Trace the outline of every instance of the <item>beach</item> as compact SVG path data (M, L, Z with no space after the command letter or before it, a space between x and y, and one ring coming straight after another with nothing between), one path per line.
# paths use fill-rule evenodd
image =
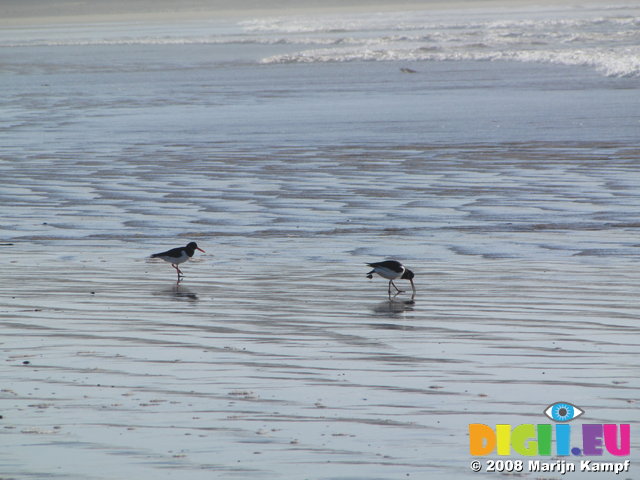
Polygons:
M498 478L509 474L470 470L469 424L554 424L543 412L551 404L568 401L586 412L571 424L631 424L631 455L590 457L591 461L631 461L631 471L619 474L589 472L589 478L635 478L638 459L638 314L640 72L634 47L639 8L632 6L554 7L496 10L475 8L389 13L368 12L194 20L10 26L0 31L3 89L0 158L0 317L2 362L0 479L245 479L387 480L405 478ZM395 282L408 291L389 299L385 278L366 279L367 263L395 258L415 272L416 298L404 279ZM193 241L205 250L180 266L186 276L178 283L172 266L149 255ZM525 472L516 475L530 479L579 478L580 473ZM579 462L584 456L534 458ZM515 453L490 459L527 459Z

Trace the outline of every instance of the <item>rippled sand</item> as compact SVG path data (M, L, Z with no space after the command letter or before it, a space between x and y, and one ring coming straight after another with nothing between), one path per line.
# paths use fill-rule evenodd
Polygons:
M467 427L468 423L546 423L541 411L553 401L570 401L585 410L588 422L634 423L639 420L638 339L638 199L634 174L637 150L619 145L576 145L525 144L497 146L372 148L366 147L275 150L262 158L247 152L245 158L199 153L198 147L176 146L165 152L160 172L138 154L107 161L68 161L51 167L39 159L3 165L14 206L3 218L13 226L1 247L0 299L2 370L2 475L11 478L107 479L198 478L336 479L470 478ZM416 271L416 302L405 293L389 301L384 279L367 280L365 263L394 255ZM178 285L170 265L147 259L150 254L194 239L206 251L182 266L186 279ZM632 434L634 462L640 444ZM533 473L525 478L557 478Z

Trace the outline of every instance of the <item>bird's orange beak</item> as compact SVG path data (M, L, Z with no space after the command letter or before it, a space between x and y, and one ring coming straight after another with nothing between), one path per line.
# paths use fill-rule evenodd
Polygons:
M207 253L205 251L198 247L196 247L196 249L204 253Z

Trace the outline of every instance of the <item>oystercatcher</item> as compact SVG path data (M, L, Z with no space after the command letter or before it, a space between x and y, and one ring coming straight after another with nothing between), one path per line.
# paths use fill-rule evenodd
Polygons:
M195 250L198 250L204 253L206 252L197 246L196 242L190 242L184 247L177 247L164 252L158 253L151 255L151 258L159 258L170 263L176 269L178 276L178 281L183 275L182 271L178 267L179 264L184 262L194 255Z
M415 286L413 280L414 276L415 276L413 272L405 267L399 262L395 260L388 260L380 262L366 264L373 268L366 276L372 280L374 272L384 278L389 280L388 292L391 297L391 285L395 288L398 294L402 292L393 282L394 279L405 279L410 281L414 297L416 292Z

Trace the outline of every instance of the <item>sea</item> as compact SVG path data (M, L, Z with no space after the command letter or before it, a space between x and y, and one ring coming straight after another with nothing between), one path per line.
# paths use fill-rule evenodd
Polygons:
M0 29L0 447L0 479L120 480L199 479L381 480L446 478L587 478L585 473L532 472L526 462L498 463L500 471L487 473L488 460L528 460L518 453L472 457L469 447L469 424L554 424L543 412L555 402L569 402L585 412L573 425L572 447L580 446L580 423L631 424L631 454L621 459L606 452L592 461L631 462L631 473L588 473L589 478L634 478L639 467L640 372L640 3L612 2L439 4L428 8L303 10L142 18L113 17L6 23ZM416 294L389 295L386 278L367 279L368 263L394 258L415 272ZM149 255L193 241L204 250L180 267L185 275L179 282L173 267ZM548 462L585 460L574 451L570 457L534 457ZM481 474L469 467L479 459Z

